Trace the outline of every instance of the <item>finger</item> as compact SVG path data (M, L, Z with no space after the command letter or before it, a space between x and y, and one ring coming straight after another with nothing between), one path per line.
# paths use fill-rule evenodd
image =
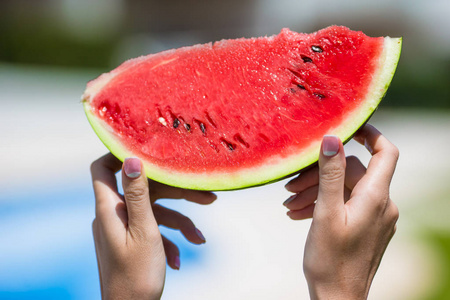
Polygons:
M117 189L117 184L115 174L121 167L121 162L110 153L91 163L91 172L95 197L96 203L96 218L108 229L116 223L116 213L115 209L117 204L120 200Z
M329 135L328 136L324 136L319 157L319 187L317 200L316 204L315 213L325 217L334 216L339 213L343 213L344 201L344 193L345 173L346 163L344 151L342 143L338 137Z
M180 268L180 256L179 249L174 243L169 240L164 236L162 236L163 245L166 256L167 264L173 269L179 270Z
M128 228L131 233L139 233L142 237L146 237L150 234L155 233L153 234L159 233L156 222L154 218L150 202L148 183L141 161L137 158L128 158L124 160L122 175L122 182L128 218Z
M150 180L149 185L151 197L151 201L154 202L159 199L165 198L172 199L186 199L187 201L194 202L200 204L209 204L215 201L217 197L214 193L206 191L202 191L183 189L171 186L166 185L155 181Z
M374 127L368 124L359 130L355 136L355 140L364 145L368 149L372 156L367 169L367 175L375 181L383 185L389 185L392 179L399 156L399 149L387 139Z
M319 168L320 167L316 166L312 168L307 170L308 171L303 172L297 177L288 182L285 187L288 191L295 193L298 193L318 184L319 182Z
M352 190L361 179L366 173L366 169L365 167L357 157L353 156L348 156L346 159L345 181L345 185L348 189Z
M300 210L291 210L287 212L287 214L291 219L296 220L302 220L310 218L312 218L314 213L315 205L317 205L313 203Z
M316 185L314 186L309 188L299 193L294 195L289 198L283 203L288 209L293 210L298 210L302 209L316 201L318 194L319 187L320 186Z
M313 187L312 187L303 192L302 193L293 195L290 197L283 203L288 209L293 210L299 210L303 209L316 201L318 194L318 185ZM346 202L350 199L351 193L352 192L349 188L345 187L344 190L344 202Z
M164 207L156 204L153 208L154 213L158 224L174 229L180 230L187 240L195 244L202 244L206 242L205 238L199 229L197 229L193 222L189 218L178 212Z
M318 185L319 179L319 167L317 166L301 174L297 177L288 182L285 187L289 191L295 193L299 193L313 186ZM345 184L348 188L353 189L356 184L362 177L365 173L366 169L357 157L353 156L346 157L347 163L345 178Z
M346 203L351 197L352 190L348 189L350 188L344 187L344 203Z

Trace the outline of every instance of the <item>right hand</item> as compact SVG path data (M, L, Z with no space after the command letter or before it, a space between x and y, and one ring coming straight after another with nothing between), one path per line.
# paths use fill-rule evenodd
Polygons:
M366 146L373 156L367 170L356 157L345 158L343 145L337 137L332 136L324 137L319 160L319 166L303 173L287 184L286 189L297 194L284 204L291 210L287 214L293 219L313 218L305 247L303 267L312 299L365 299L384 252L396 229L396 224L399 214L398 209L389 197L389 187L399 155L397 148L372 126L367 125L356 133L355 140Z

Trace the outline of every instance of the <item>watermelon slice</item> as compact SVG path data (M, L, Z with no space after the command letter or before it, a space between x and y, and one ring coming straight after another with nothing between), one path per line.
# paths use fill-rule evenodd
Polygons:
M128 60L113 71L102 75L88 84L82 99L87 116L94 130L109 150L121 160L131 156L141 157L148 177L163 183L184 188L206 190L229 190L264 184L283 178L308 166L317 161L323 134L335 134L346 142L374 112L389 86L399 59L401 48L401 38L378 37L372 38L344 27L332 26L311 34L303 34L284 29L276 36L247 39L226 40L172 50Z

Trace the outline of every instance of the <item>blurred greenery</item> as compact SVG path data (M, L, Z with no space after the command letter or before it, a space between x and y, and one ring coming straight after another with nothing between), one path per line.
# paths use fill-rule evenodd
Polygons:
M439 279L428 295L421 299L432 300L441 300L450 299L450 284L449 286L450 278L450 231L440 230L430 230L424 233L424 239L426 243L433 251L433 259L439 262Z
M128 59L120 51L129 36L140 34L146 38L146 43L150 44L156 41L148 37L168 34L164 32L154 32L155 28L139 29L133 27L132 22L121 24L117 19L115 27L108 27L108 31L104 32L98 28L94 30L83 28L76 29L76 33L70 30L64 17L59 15L58 10L45 1L34 2L34 6L27 9L24 1L16 1L8 0L0 3L0 62L19 64L45 65L78 68L96 68L106 71L116 66L119 52L120 59ZM450 55L438 57L431 55L427 55L404 39L403 53L395 76L385 100L382 104L383 107L408 107L450 109ZM180 34L190 35L190 25L186 24L185 32ZM199 37L194 36L188 41L198 42ZM124 10L123 14L130 14ZM128 45L135 48L137 45ZM169 25L171 20L166 20ZM392 31L398 30L392 27ZM136 30L144 30L141 33ZM147 54L135 51L139 54ZM133 19L131 15L127 18Z
M0 18L1 37L0 50L0 61L19 64L49 65L54 66L83 68L83 67L106 68L110 68L111 57L118 40L118 36L106 37L108 38L86 40L74 38L62 29L49 20L36 20L31 17L26 19L6 18Z
M441 108L450 109L450 59L445 61L431 60L425 62L415 61L417 62L405 61L401 59L395 75L385 99L382 103L383 106L402 107L409 108L414 107Z

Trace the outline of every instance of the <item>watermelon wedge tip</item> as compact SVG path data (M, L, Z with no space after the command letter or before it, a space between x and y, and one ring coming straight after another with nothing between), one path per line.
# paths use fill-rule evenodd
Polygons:
M296 33L285 28L276 36L245 39L226 40L166 51L129 60L113 70L88 83L82 99L87 118L98 136L110 151L121 160L134 156L142 159L148 177L163 183L183 188L203 190L233 190L259 185L278 180L305 168L317 161L323 134L335 134L346 142L373 114L386 92L394 75L400 55L402 39L386 37L373 38L344 27L332 26L311 34Z

